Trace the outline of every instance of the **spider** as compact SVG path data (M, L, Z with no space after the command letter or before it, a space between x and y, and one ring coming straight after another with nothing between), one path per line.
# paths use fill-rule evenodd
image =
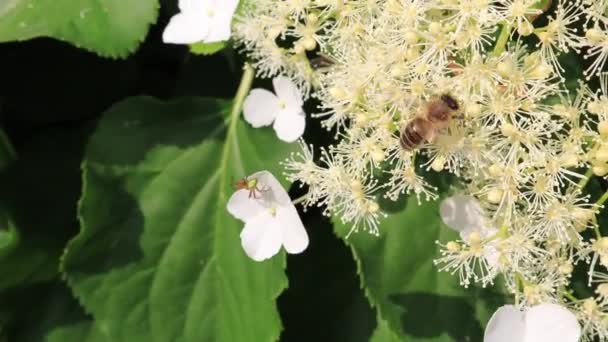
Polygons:
M236 190L240 190L244 189L249 191L249 198L257 199L261 198L261 193L270 190L267 188L261 188L263 189L258 188L258 180L254 178L249 180L246 176L244 178L236 182L234 186Z

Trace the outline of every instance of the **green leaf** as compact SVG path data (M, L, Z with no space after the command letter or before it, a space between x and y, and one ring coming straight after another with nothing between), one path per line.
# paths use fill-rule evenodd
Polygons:
M11 330L11 340L23 342L112 342L99 325L95 324L91 317L86 314L65 284L56 282L42 288L28 288L21 296L30 294L36 298L36 291L44 290L45 296L41 298L25 312L21 313L16 327ZM14 300L13 305L18 303Z
M223 42L207 43L201 42L190 45L190 52L197 55L211 55L216 53L220 51L226 47L227 42Z
M439 215L439 201L418 204L415 197L409 197L403 211L391 215L381 223L381 236L377 237L363 233L355 234L345 241L350 246L357 261L362 285L370 302L378 311L378 326L372 341L391 341L395 340L414 341L481 341L483 334L483 327L492 313L502 303L502 297L487 290L480 290L475 288L465 289L458 284L457 276L439 272L433 261L438 255L438 247L435 242L455 239L455 234L442 225ZM337 224L337 234L344 238L350 228Z
M148 31L150 25L156 21L158 9L158 0L82 0L78 1L70 0L5 0L0 3L0 42L21 41L39 37L52 37L107 57L124 57L135 50L144 39Z
M77 232L76 205L80 192L80 173L81 147L87 133L79 127L75 129L55 129L39 132L33 140L29 141L20 149L19 158L0 174L0 188L2 192L0 199L0 268L2 272L0 279L0 291L15 287L47 281L57 277L59 273L59 259L67 242Z
M387 322L379 319L378 324L369 342L402 342L398 335L395 334L389 327Z
M284 253L264 263L252 262L241 249L239 234L243 224L230 216L224 207L233 190L232 182L255 171L266 169L279 176L279 164L296 146L279 143L272 129L253 129L237 117L230 119L227 115L230 102L211 99L189 98L165 104L151 98L139 97L119 103L104 116L90 142L83 165L84 188L79 209L82 231L68 246L63 262L66 277L75 294L100 325L107 328L112 341L276 341L282 328L274 301L287 285Z

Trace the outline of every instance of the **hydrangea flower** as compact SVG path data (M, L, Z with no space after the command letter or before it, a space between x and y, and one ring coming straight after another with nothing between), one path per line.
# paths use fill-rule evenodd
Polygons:
M304 132L305 128L305 114L302 107L303 103L302 95L294 82L286 77L280 76L273 79L273 85L276 95L269 91L261 88L253 89L245 100L244 105L244 116L246 121L256 128L272 124L275 131L280 139L286 142L293 142L300 138Z
M240 235L242 247L247 255L255 261L262 261L270 258L277 254L283 246L289 254L299 254L306 249L309 243L309 238L296 209L284 188L280 184L276 178L268 171L260 171L246 178L246 187L237 190L228 201L227 208L231 215L246 223Z
M204 42L208 43L224 41L228 40L231 35L231 22L239 2L238 0L179 0L178 6L181 12L172 17L163 34L163 41L167 43L180 44L191 44L199 42Z
M575 315L565 308L557 304L545 303L530 308L522 312L513 305L507 305L500 308L494 313L487 326L484 337L484 342L578 342L581 336L581 328L577 320Z
M309 188L304 206L324 206L324 214L351 225L351 232L366 231L379 236L384 213L378 203L381 198L399 202L407 194L433 201L441 196L432 172L450 173L458 179L463 193L471 197L447 200L441 208L443 221L461 234L459 240L438 242L441 257L434 261L440 270L456 275L463 287L475 283L485 287L501 274L505 286L523 308L543 303L565 303L585 325L583 341L608 340L608 326L603 322L608 312L608 301L602 297L578 298L570 285L575 265L589 263L589 281L600 282L608 264L608 236L597 226L600 210L608 199L608 191L595 202L590 201L589 179L608 176L608 74L602 72L608 62L608 0L552 0L551 6L539 8L537 0L457 1L401 0L350 1L305 0L297 1L259 0L248 2L234 24L234 41L245 50L259 77L289 76L307 98L312 96L319 104L312 118L321 119L321 125L334 133L337 141L325 149L302 142L302 152L293 154L285 163L288 178ZM437 138L410 151L400 148L400 136L411 121L428 112L429 101L446 94L455 98L460 109L447 128L438 133ZM588 59L586 78L599 77L599 83L587 83L561 64L569 58L556 58L565 53ZM321 150L316 159L313 150ZM319 64L319 57L329 62Z

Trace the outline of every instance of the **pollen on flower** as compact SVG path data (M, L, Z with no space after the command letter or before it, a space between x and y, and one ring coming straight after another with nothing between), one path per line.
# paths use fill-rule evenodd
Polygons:
M593 328L583 331L588 341L608 332L607 327L600 331L596 314L608 315L608 309L601 305L585 314L581 304L564 295L578 262L589 262L589 282L599 281L608 265L608 249L598 225L598 213L607 198L599 199L587 195L592 176L608 176L608 74L603 73L608 59L608 0L554 0L549 8L539 8L537 0L465 1L389 0L355 1L311 0L283 1L259 0L240 13L233 24L234 38L249 55L261 77L287 76L295 83L305 99L312 97L320 103L312 117L337 138L331 147L321 148L299 142L301 150L283 163L288 179L308 188L304 206L321 206L325 215L332 216L351 228L350 233L364 231L381 236L384 215L379 199L402 201L408 195L422 202L445 197L434 180L449 173L460 182L453 187L478 201L484 217L459 230L460 240L438 243L440 255L435 262L439 269L456 275L464 287L476 283L487 287L500 274L522 308L541 303L567 303L582 321L587 320ZM443 123L413 133L407 129L414 120L428 119L430 103L448 95L455 109ZM569 63L576 56L586 59L584 78L573 80Z

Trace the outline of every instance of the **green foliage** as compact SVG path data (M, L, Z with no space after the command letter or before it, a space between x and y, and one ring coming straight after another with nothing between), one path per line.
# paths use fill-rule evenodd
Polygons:
M103 332L99 326L95 324L92 318L86 314L65 285L60 283L51 283L42 288L32 288L28 290L35 296L34 292L44 290L45 296L37 304L34 310L27 312L21 319L20 328L15 334L15 341L26 342L69 342L73 341L84 342L111 342L107 335Z
M240 246L239 234L243 224L231 217L224 208L233 190L231 182L262 168L280 175L279 163L296 146L278 143L272 129L252 129L236 116L231 118L226 115L230 102L208 99L190 98L168 103L141 96L115 105L102 119L88 146L82 168L84 188L79 208L82 231L69 245L63 260L63 268L70 286L84 306L114 341L274 341L278 339L281 327L274 300L288 284L284 274L285 256L280 255L267 262L255 263L246 256Z
M226 47L227 42L222 42L208 43L201 42L190 45L190 49L191 53L198 55L211 55L216 53L220 51Z
M377 237L364 233L353 234L346 241L351 248L357 261L362 285L370 302L378 311L378 327L371 341L375 342L394 341L481 341L483 334L483 328L492 313L502 302L502 297L487 290L465 289L459 285L457 276L439 272L433 262L438 256L436 241L444 241L456 238L454 233L442 225L439 215L439 201L429 202L419 205L414 197L408 197L404 210L392 214L382 222L381 236ZM343 238L350 228L342 225L337 225L337 234Z
M0 279L0 292L10 288L38 283L56 278L59 272L58 261L65 244L76 229L76 202L80 192L80 148L85 132L78 130L59 129L40 134L22 149L18 160L14 161L0 176L0 188L2 192L0 199L0 268L2 272Z
M107 57L124 57L134 51L147 34L149 26L156 21L159 4L157 0L86 0L79 1L67 0L5 0L0 3L0 42L21 41L37 37L50 37L58 39Z
M387 322L379 319L377 325L376 329L371 337L370 342L400 342L401 340L389 327Z

